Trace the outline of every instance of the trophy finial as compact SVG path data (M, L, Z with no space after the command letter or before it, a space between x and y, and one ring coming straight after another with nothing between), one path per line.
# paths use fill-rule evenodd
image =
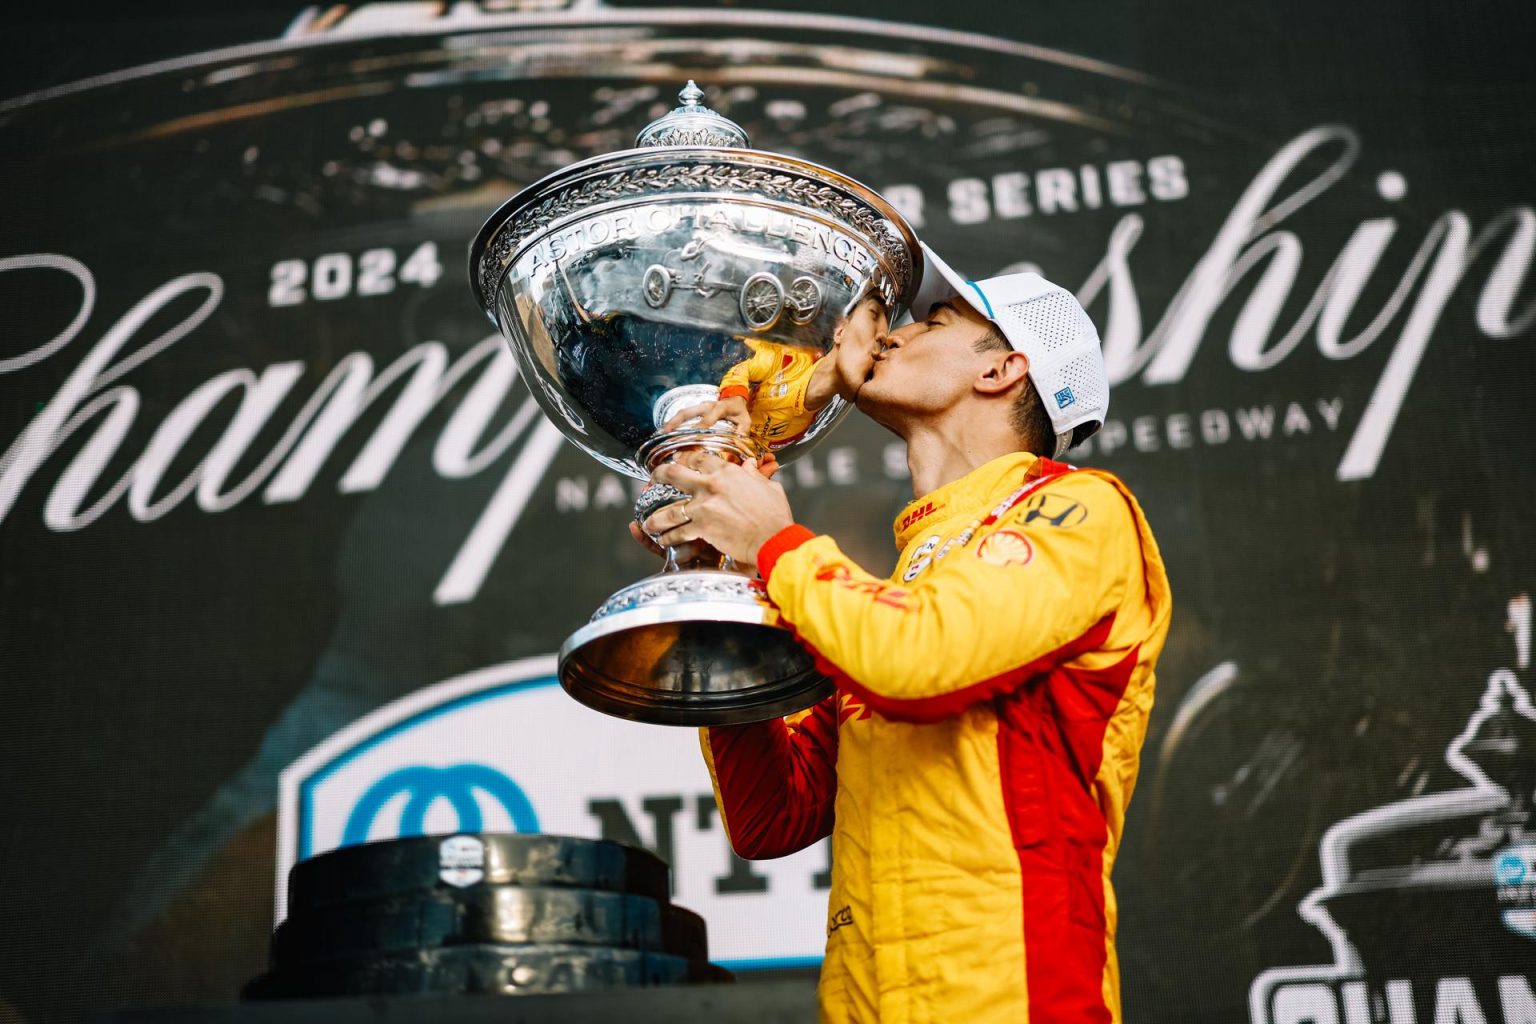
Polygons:
M702 146L749 149L750 143L747 134L739 125L703 104L704 92L691 78L678 95L681 105L647 125L636 138L636 148Z

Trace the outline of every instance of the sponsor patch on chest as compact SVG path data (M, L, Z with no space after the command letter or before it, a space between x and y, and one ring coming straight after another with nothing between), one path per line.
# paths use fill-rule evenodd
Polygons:
M990 534L982 539L976 549L977 558L987 563L1000 566L1025 566L1033 559L1033 548L1029 540L1021 533L1008 529L1002 529Z

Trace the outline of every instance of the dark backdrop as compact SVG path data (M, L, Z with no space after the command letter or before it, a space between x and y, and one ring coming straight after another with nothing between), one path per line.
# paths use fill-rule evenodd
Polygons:
M1517 886L1498 884L1498 859L1525 846L1531 727L1519 608L1536 568L1531 333L1533 19L1528 4L1287 3L839 6L832 12L976 34L940 36L810 21L827 3L777 2L701 10L696 26L645 27L646 5L589 9L561 37L602 48L606 23L642 24L666 72L525 56L476 79L405 85L410 73L452 71L476 55L360 34L275 55L213 54L166 69L48 93L94 75L278 38L298 10L282 4L12 10L0 42L0 94L29 98L0 108L0 276L0 445L13 491L0 491L0 803L7 811L0 1019L47 1020L113 1004L223 1001L262 966L270 920L275 772L336 727L419 686L496 661L548 652L614 587L648 569L622 533L623 511L560 502L559 482L596 489L603 473L572 448L558 452L471 599L436 603L432 593L519 451L518 442L469 476L446 477L432 450L469 388L445 395L373 479L347 481L396 394L371 406L307 481L273 492L278 466L262 467L324 375L360 351L382 366L429 338L458 358L487 333L462 282L463 245L500 198L576 157L621 146L690 74L765 147L807 155L920 204L920 232L972 275L1028 260L1082 295L1116 353L1112 423L1080 459L1120 472L1141 496L1162 542L1179 602L1118 880L1126 1007L1140 1021L1346 1017L1349 984L1407 981L1425 1020L1469 990L1487 1020L1512 1019L1534 947ZM166 499L215 446L239 402L216 402L133 512L149 440L193 389L239 368L276 375L300 374L224 482L254 481L240 500ZM801 518L837 535L875 571L891 566L887 522L907 494L878 430L850 420L837 437L860 454L853 478L833 480L815 459L786 473ZM277 264L386 249L401 268L390 292L284 304ZM194 319L188 336L73 400L68 383L137 302L178 279L191 289L152 315L114 361ZM1386 829L1330 880L1318 848L1332 825L1398 805L1414 828ZM754 8L791 13L733 33L777 46L747 59L666 42L722 38L712 16ZM1499 815L1414 815L1412 799L1482 787L1510 793ZM43 252L89 270L94 306L67 346L36 356L82 307L80 280ZM1231 218L1263 172L1294 151L1296 159L1240 231ZM1314 968L1288 1003L1260 976L1283 967ZM1314 892L1345 935L1330 935L1297 909ZM1067 173L1074 201L1045 199L1041 171ZM893 58L852 83L847 51ZM800 82L770 72L802 63L837 73ZM1445 758L1471 745L1472 773Z

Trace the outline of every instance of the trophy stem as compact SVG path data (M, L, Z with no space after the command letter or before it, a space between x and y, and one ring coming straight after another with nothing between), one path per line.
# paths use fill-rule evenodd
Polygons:
M641 446L638 454L641 462L651 474L666 462L679 461L686 465L696 465L700 458L720 458L738 465L751 458L761 457L763 450L757 442L727 429L687 427L658 433ZM661 573L666 574L702 569L741 572L735 561L701 539L665 549L665 560ZM642 524L658 510L688 500L688 494L668 485L654 483L639 496L634 513L635 522Z
M830 694L831 685L780 622L762 583L708 543L697 540L668 549L662 571L616 592L560 649L561 686L583 703L610 714L658 724L715 725L765 720L803 709ZM656 434L640 450L640 462L651 472L672 459L696 466L701 459L722 458L737 465L762 453L755 442L727 429L690 427ZM667 484L653 482L637 499L634 519L642 524L660 509L688 500L689 494Z

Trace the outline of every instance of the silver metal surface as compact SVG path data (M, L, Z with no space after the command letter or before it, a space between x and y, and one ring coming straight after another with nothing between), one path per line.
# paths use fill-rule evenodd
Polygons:
M654 412L658 399L681 386L717 386L728 371L771 345L817 357L827 354L838 320L866 293L880 296L893 319L909 299L921 272L916 238L899 214L874 191L830 169L788 156L752 150L693 146L638 148L576 163L521 191L489 218L471 248L471 285L483 309L507 338L541 406L569 439L604 464L640 479L649 475L635 453L656 431ZM817 413L801 438L777 450L781 464L810 448L847 409L838 399Z
M636 140L636 147L707 146L734 148L747 148L750 144L747 133L737 124L703 105L704 92L690 79L679 95L681 105L657 119L640 132Z
M660 724L732 724L778 717L814 704L832 693L832 683L816 669L812 658L781 624L776 608L767 600L760 582L732 572L700 570L658 575L625 588L608 600L588 625L574 633L560 649L559 674L562 686L585 705L615 716Z
M748 149L744 131L701 105L702 92L690 81L678 108L647 126L633 149L572 164L516 194L485 223L470 250L470 283L484 311L507 339L538 403L570 440L605 465L643 480L662 462L704 450L737 463L771 450L784 463L812 447L848 409L839 398L813 410L802 400L843 319L867 296L879 298L891 322L904 310L922 276L918 240L898 212L872 189L834 171L794 157ZM698 542L668 553L663 575L619 591L561 649L560 682L576 699L610 714L657 723L695 725L766 719L804 708L831 690L793 640L757 583L733 572L729 560ZM744 387L752 423L745 436L718 429L658 430L676 413L717 396L728 381Z

